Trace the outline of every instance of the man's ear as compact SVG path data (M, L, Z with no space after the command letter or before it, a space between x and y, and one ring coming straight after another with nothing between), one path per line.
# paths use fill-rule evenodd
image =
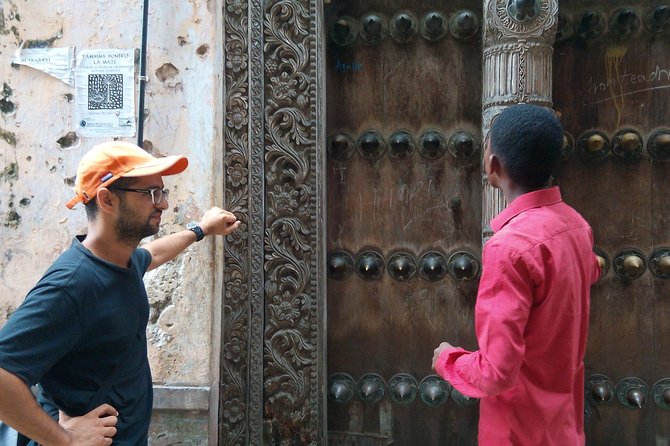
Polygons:
M494 187L499 187L501 183L501 179L504 174L504 168L498 156L494 154L490 153L487 160L485 160L485 166L486 172L488 179L489 184Z
M101 188L96 192L96 197L97 205L99 210L108 214L113 212L118 206L119 198L107 188Z

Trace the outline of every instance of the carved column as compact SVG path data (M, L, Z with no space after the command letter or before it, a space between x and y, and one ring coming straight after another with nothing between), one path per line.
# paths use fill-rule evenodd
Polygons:
M326 444L325 341L325 242L324 233L325 203L325 122L322 26L322 0L225 0L224 11L225 71L225 188L226 204L243 223L240 229L228 237L225 250L219 435L219 445L303 444L308 445Z
M517 103L531 103L552 107L552 62L553 48L558 20L558 0L484 0L484 14L483 59L484 57L482 135L486 138L490 129L492 120L506 107ZM483 179L483 205L482 214L483 238L487 239L492 234L488 226L491 219L504 209L506 204L501 192L491 187L484 174Z

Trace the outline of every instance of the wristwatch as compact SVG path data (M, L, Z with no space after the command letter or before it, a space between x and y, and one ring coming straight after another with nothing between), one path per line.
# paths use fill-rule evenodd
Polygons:
M197 222L193 221L186 225L186 229L187 229L195 233L197 242L202 240L205 236L205 235L202 229Z

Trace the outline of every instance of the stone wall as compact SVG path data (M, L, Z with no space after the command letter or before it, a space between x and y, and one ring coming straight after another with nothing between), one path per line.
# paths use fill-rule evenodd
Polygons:
M6 0L0 3L0 82L2 86L0 105L0 325L4 323L53 260L69 245L72 237L86 229L85 213L81 205L70 211L64 205L73 195L73 180L79 158L89 149L106 138L88 138L77 134L74 119L75 89L39 70L10 64L14 53L22 43L59 48L74 47L76 51L88 49L141 48L143 0L40 1ZM223 205L222 97L223 49L221 42L222 0L154 0L149 2L147 74L143 144L153 155L186 154L191 164L185 173L164 179L170 191L170 208L163 215L161 234L174 232L215 204ZM157 389L157 408L152 427L152 444L204 444L208 436L213 443L217 416L217 390L221 313L223 240L207 240L188 249L182 256L145 276L152 306L148 334L150 360Z

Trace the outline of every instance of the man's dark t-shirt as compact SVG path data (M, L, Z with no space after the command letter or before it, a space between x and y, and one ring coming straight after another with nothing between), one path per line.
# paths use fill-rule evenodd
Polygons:
M44 395L69 416L81 416L104 402L111 405L120 413L113 445L146 445L152 405L152 381L147 356L146 329L149 313L148 299L142 278L151 261L151 254L140 247L133 252L128 268L122 268L96 257L75 238L70 248L56 260L0 331L0 367L23 379L29 385L40 383ZM91 401L117 364L121 368L114 374L118 377L104 401Z

